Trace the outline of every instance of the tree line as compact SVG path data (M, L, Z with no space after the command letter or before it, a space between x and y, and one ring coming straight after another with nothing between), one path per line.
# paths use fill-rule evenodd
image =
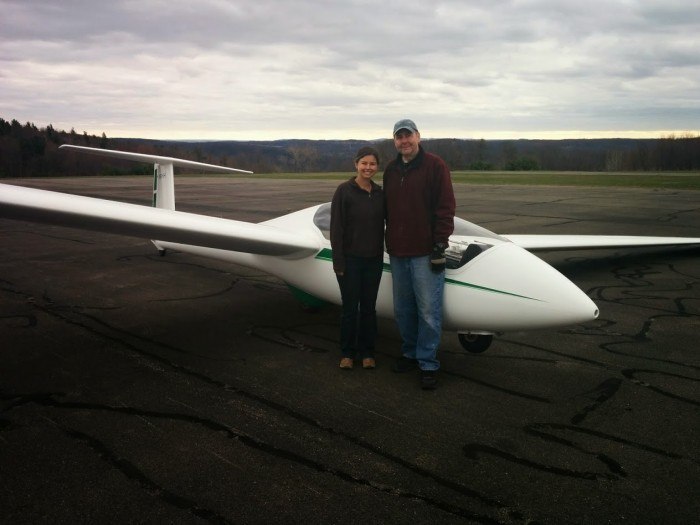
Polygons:
M151 166L58 150L60 144L72 144L99 148L122 149L135 152L175 157L250 170L261 173L298 172L352 172L354 152L369 141L344 140L209 141L205 142L172 141L128 138L108 138L104 132L99 135L83 132L56 130L51 124L41 128L30 122L24 124L0 118L0 177L43 177L151 173ZM700 170L700 136L684 134L651 139L497 140L471 139L426 139L421 142L426 149L442 157L452 170L545 171L687 171ZM397 155L391 139L370 141L380 151L383 163Z

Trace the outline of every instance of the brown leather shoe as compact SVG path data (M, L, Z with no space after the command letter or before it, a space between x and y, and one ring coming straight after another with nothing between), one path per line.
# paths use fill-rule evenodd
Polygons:
M353 359L347 357L343 357L340 362L340 368L343 369L349 370L353 368Z
M374 369L376 365L375 359L373 358L364 358L362 361L362 365L364 369Z

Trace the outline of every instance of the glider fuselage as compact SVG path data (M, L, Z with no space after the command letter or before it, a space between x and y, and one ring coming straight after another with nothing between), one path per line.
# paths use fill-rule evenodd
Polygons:
M550 265L524 249L491 233L489 237L454 235L449 240L453 263L448 265L445 276L444 313L443 329L481 334L550 328L590 321L598 316L598 308L580 289ZM327 216L329 203L308 208L261 224L293 231L307 239L315 238L320 248L315 254L293 259L157 241L159 249L174 250L227 261L265 271L316 298L335 304L341 303L338 285L332 267L330 242L320 216ZM377 301L377 312L381 317L393 318L393 297L389 255L384 255L385 264ZM476 254L464 261L463 255L470 246L479 247ZM489 232L460 219L456 219L462 227L473 227L478 233Z

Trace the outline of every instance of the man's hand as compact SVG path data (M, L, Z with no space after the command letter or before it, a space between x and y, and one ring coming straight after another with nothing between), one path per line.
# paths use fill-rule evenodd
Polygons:
M446 262L445 251L448 245L444 243L436 243L433 247L433 249L430 257L430 261L432 272L439 273L445 270Z

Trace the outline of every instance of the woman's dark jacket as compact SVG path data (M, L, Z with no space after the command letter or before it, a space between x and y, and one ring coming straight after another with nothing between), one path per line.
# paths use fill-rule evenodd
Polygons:
M331 208L331 224L330 231L332 251L333 267L336 272L345 272L345 255L364 257L382 256L384 240L384 200L382 188L371 180L371 191L367 192L358 186L354 177L339 185L333 197Z

